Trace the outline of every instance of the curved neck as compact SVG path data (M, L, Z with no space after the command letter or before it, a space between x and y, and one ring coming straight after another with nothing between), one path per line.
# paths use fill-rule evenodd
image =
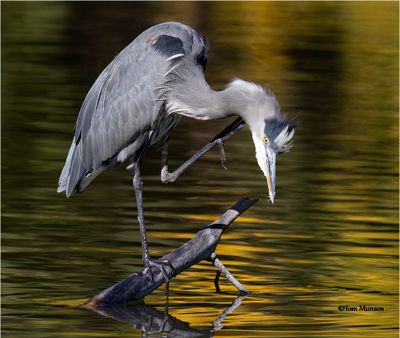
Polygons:
M279 108L273 95L268 93L261 87L252 83L237 79L232 82L222 91L214 91L205 80L202 73L201 76L191 77L189 82L189 80L174 84L173 88L167 96L167 111L197 119L207 120L218 119L233 115L241 116L251 129L260 123L259 121L279 113Z
M245 106L242 99L240 99L227 89L220 91L214 91L205 80L203 83L193 83L188 86L175 86L174 90L167 96L167 111L170 113L174 113L197 119L206 120L220 119L232 115L240 115L240 112L244 110Z

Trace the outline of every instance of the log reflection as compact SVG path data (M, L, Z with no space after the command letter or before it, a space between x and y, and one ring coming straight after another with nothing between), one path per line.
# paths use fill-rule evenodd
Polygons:
M223 328L223 322L229 314L239 307L246 296L242 295L234 299L230 306L218 315L215 320L211 323L209 329L198 329L191 327L190 323L181 320L169 314L168 309L169 309L168 298L164 311L158 310L152 306L145 304L143 301L134 303L124 304L119 304L102 307L94 308L92 310L103 316L107 317L132 325L134 329L142 330L142 337L157 336L162 334L168 337L213 337L214 332Z

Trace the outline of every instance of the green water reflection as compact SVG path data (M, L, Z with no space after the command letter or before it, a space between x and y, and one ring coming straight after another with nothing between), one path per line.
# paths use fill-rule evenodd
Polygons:
M220 88L234 76L268 85L276 94L284 111L292 115L301 114L293 152L278 157L276 205L267 204L265 183L256 163L249 131L244 130L226 144L229 171L221 169L217 151L209 154L174 184L162 185L159 178L159 153L149 153L144 164L145 210L152 250L155 255L166 253L184 242L199 228L243 196L262 198L225 236L219 248L219 255L236 276L252 293L224 320L222 329L214 334L230 337L298 336L397 337L398 311L398 2L284 2L2 2L2 295L3 333L9 337L139 336L141 331L122 321L107 319L76 307L87 298L141 267L140 245L130 176L121 168L105 173L82 195L69 199L55 193L57 180L65 158L76 116L86 92L98 74L119 50L150 25L167 20L181 21L196 27L210 39L211 48L206 76L214 88ZM172 281L169 314L194 329L212 333L213 322L235 299L235 290L224 282L222 295L214 294L212 265L199 264ZM223 127L228 121L204 122L185 119L174 133L170 144L172 168L180 163ZM339 312L337 306L346 305L384 306L385 312ZM162 291L157 291L145 302L161 312L165 301Z

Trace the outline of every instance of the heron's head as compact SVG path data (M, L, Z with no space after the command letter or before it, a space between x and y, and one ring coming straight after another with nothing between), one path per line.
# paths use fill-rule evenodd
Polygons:
M291 147L296 125L295 120L286 118L280 111L279 105L274 95L268 90L256 84L238 79L236 79L228 85L233 94L232 96L236 106L240 107L239 115L245 120L250 129L255 146L256 157L258 164L266 178L268 189L269 197L272 203L274 202L275 192L276 162L276 158L277 154L289 151Z
M276 167L276 156L281 153L289 151L292 146L292 142L295 131L296 124L295 121L284 118L280 116L278 117L267 118L260 123L261 127L258 131L252 131L252 135L255 146L256 158L259 166L266 178L268 189L269 197L272 203L274 203L275 191Z
M269 198L273 204L275 195L275 179L276 155L289 151L291 147L296 125L295 119L287 119L280 111L279 105L274 95L268 90L252 82L245 81L240 79L234 79L228 86L226 90L227 94L227 100L230 104L230 110L234 111L245 120L250 129L256 150L256 156L258 164L264 174L267 181Z

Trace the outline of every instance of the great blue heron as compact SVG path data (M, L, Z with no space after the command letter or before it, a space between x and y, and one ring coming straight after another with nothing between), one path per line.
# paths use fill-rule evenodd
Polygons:
M143 156L147 149L163 146L162 157L163 165L160 179L164 182L171 182L199 157L194 157L173 173L168 172L167 159L167 141L171 133L178 123L181 116L204 120L213 120L235 115L241 117L249 126L255 146L257 162L266 177L270 200L274 202L275 190L275 176L276 154L290 150L295 128L294 122L281 114L278 103L272 93L256 84L238 79L232 80L223 91L213 91L204 78L204 72L207 60L208 46L202 36L190 27L180 23L168 22L153 26L141 34L131 43L105 68L89 91L80 110L74 131L74 135L63 170L60 176L57 192L65 191L68 198L74 192L81 192L103 171L125 161L129 164L127 168L133 175L133 185L135 192L141 238L143 261L146 268L158 267L166 277L163 265L169 263L152 260L149 254L144 223L142 192L142 183L140 169Z

